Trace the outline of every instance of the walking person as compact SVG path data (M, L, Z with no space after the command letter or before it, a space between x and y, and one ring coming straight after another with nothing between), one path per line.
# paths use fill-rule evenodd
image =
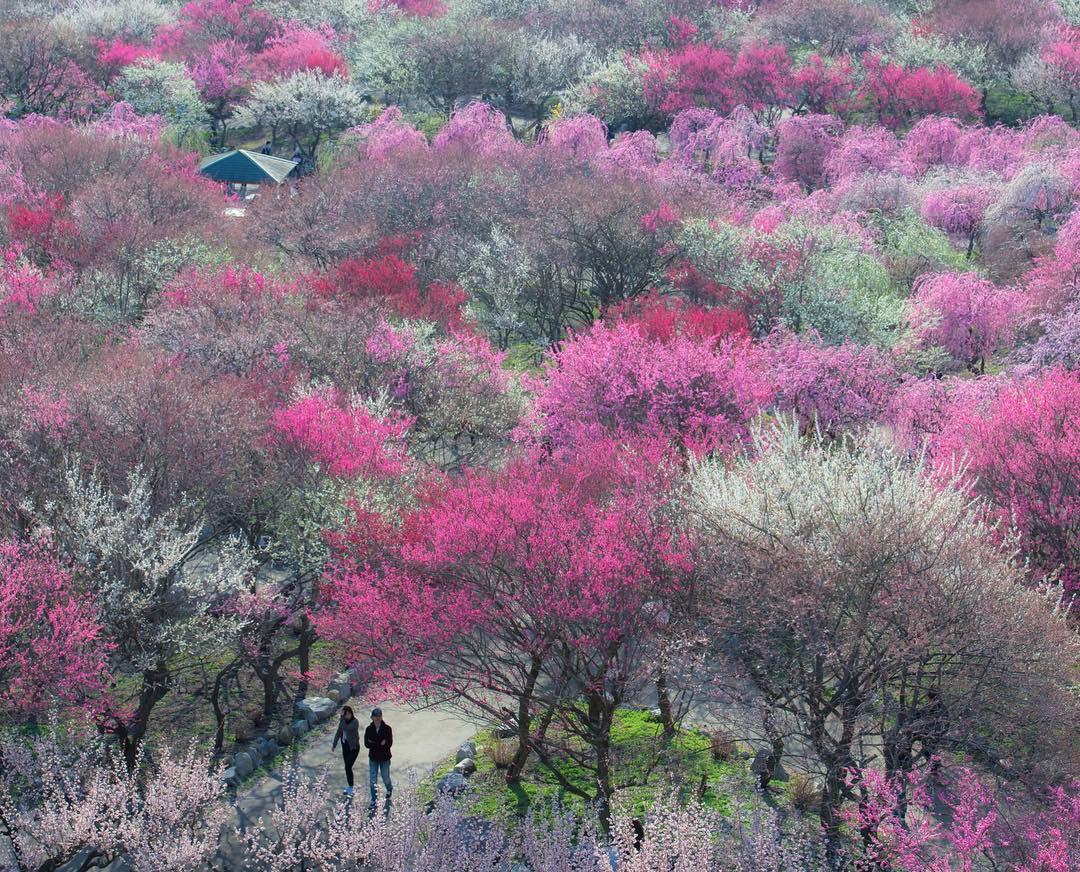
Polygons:
M333 740L332 751L341 743L343 751L343 758L347 782L347 786L343 791L345 795L352 797L354 790L354 777L353 766L359 754L360 748L359 723L351 707L346 705L342 710L342 714Z
M374 708L371 713L371 723L367 726L364 736L364 744L369 751L370 814L374 815L377 804L377 783L380 773L386 792L386 809L388 814L393 790L390 773L391 748L394 741L391 726L383 721L381 708Z

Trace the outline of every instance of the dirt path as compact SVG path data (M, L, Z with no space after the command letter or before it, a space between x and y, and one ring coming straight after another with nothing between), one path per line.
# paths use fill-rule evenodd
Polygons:
M444 759L477 732L477 726L463 721L456 715L444 709L429 708L417 710L382 704L385 720L394 730L392 776L397 784L404 786L423 779ZM327 801L336 796L346 784L340 748L331 752L331 742L337 723L337 715L309 732L299 750L294 746L287 753L303 774L314 777L325 773L327 777ZM223 841L223 854L231 862L229 868L240 868L236 842L232 832L236 827L245 828L274 808L280 802L282 778L279 766L266 776L245 782L238 790L232 822L228 826L229 835ZM368 775L365 754L361 753L355 768L357 796L366 797ZM371 705L355 698L351 702L362 724L366 725Z

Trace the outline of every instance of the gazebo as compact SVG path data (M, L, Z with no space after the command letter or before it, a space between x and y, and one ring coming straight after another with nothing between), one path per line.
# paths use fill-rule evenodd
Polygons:
M205 158L199 165L199 172L217 181L240 186L245 189L247 185L270 183L280 184L299 163L295 161L240 149Z

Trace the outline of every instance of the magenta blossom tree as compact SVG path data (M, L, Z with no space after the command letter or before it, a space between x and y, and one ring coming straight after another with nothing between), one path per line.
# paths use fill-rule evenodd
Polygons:
M1022 296L1014 289L1001 287L973 273L940 273L922 277L916 286L911 308L911 323L916 336L925 346L941 346L958 362L972 371L984 372L987 357L1012 336L1022 307Z
M539 389L531 424L539 438L559 446L582 445L601 437L620 439L638 437L671 439L693 452L706 452L737 444L748 436L748 425L770 393L767 381L754 365L754 354L748 345L739 342L719 344L678 334L666 343L648 339L643 332L624 322L613 326L597 325L587 332L575 336L550 357L551 369L546 382Z
M322 635L341 644L351 657L372 658L379 680L406 693L442 692L466 711L509 723L519 735L519 748L508 777L514 782L531 753L570 794L601 803L601 819L607 822L615 777L610 734L615 711L656 674L665 638L674 632L683 575L690 567L685 543L671 526L665 506L671 463L652 449L624 450L599 440L573 456L552 459L537 455L515 460L500 472L472 471L428 492L398 528L363 512L346 534L334 538L336 557L323 583L324 602L314 619ZM595 775L593 791L568 781L553 760L556 749ZM661 694L661 709L671 703Z

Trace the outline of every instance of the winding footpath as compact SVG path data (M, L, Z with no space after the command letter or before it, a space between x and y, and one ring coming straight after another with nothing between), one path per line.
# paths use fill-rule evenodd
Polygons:
M385 720L394 730L392 777L397 785L405 786L412 782L418 782L431 773L438 764L456 751L460 744L476 735L477 726L464 721L455 713L439 708L410 709L381 704ZM280 803L282 780L279 766L265 776L245 782L239 788L227 834L223 840L222 853L230 869L242 869L242 861L233 831L238 827L245 828L253 821L264 817ZM331 752L331 743L338 719L337 715L305 734L303 748L292 748L287 752L303 774L313 777L327 774L327 802L337 798L345 784L344 772L340 748ZM363 750L355 768L357 796L366 802L368 787L368 768ZM350 701L363 725L367 725L371 705L355 698Z

